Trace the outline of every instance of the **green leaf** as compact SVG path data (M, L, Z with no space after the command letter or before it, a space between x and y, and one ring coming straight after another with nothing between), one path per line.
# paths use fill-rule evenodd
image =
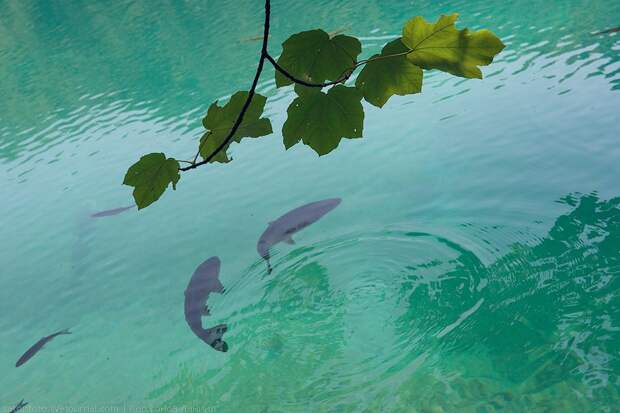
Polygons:
M225 140L232 128L248 97L248 92L244 91L239 91L234 94L226 105L222 107L218 106L217 102L213 103L209 108L207 114L203 119L203 125L207 130L201 138L199 146L199 153L205 159L213 153ZM243 137L258 137L267 135L272 133L272 127L269 119L265 118L261 118L267 98L259 94L254 94L250 105L245 113L243 120L241 124L235 133L231 141L239 143ZM210 162L217 162L226 163L230 161L226 153L229 145L226 145Z
M203 135L200 140L199 147L199 152L202 158L205 159L213 153L219 146L223 140L222 139L218 140L212 138L211 132L207 130ZM232 159L228 157L227 150L229 145L225 145L227 146L223 148L209 161L212 163L216 162L223 163L229 163Z
M180 178L179 169L179 162L172 158L166 158L165 153L151 153L141 157L139 161L132 165L128 170L124 178L123 184L134 187L133 195L138 209L144 208L158 200L168 187L171 182L174 190Z
M459 14L443 15L433 24L427 22L421 17L416 17L408 21L403 28L402 42L412 51L406 56L411 62L424 69L438 69L459 76L469 78L482 78L482 74L478 66L484 66L490 64L495 56L505 47L501 40L489 30L481 30L469 33L468 29L457 30L454 24Z
M385 45L380 55L375 55L371 57L357 78L356 82L356 86L362 93L366 101L378 107L382 107L392 95L405 95L419 93L421 92L423 77L423 73L422 69L412 63L406 58L405 54L409 49L402 43L401 39L397 39ZM400 53L404 54L392 57L385 56L395 55Z
M320 156L329 153L338 146L342 138L358 138L362 136L364 114L361 102L362 95L356 88L337 85L325 93L315 88L300 88L296 89L299 95L291 104L288 109L288 117L283 126L283 135L285 148L288 149L300 141L311 147Z
M283 48L282 54L277 61L279 65L296 78L315 83L323 83L327 80L333 81L339 79L346 71L354 66L361 51L361 44L358 39L344 35L338 35L332 38L325 31L318 29L298 33L291 36L282 44ZM281 87L294 83L276 70L276 87Z

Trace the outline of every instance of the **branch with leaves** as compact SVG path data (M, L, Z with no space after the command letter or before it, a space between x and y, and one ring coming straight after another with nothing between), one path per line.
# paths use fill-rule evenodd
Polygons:
M171 158L162 153L146 154L127 170L123 183L134 188L133 195L138 208L142 209L157 201L170 185L175 189L182 173L213 162L226 163L231 162L226 151L232 142L240 143L243 138L255 138L268 135L273 132L270 120L262 116L267 98L257 93L256 88L266 61L275 68L275 83L278 88L293 85L297 96L287 110L288 116L282 128L283 142L286 150L302 141L320 156L333 152L343 138L362 138L364 114L362 99L381 109L394 94L402 96L422 92L423 70L437 69L464 78L482 78L481 66L489 65L505 45L488 29L471 32L466 29L459 30L454 26L459 14L443 15L433 24L418 16L406 21L400 37L386 44L380 53L360 61L361 43L357 38L341 34L332 36L320 29L301 32L290 36L282 45L282 52L277 60L268 51L270 23L270 0L265 0L265 16L261 50L255 75L249 90L236 92L224 106L219 106L217 101L211 105L202 121L205 131L201 137L196 155L191 161ZM352 86L346 86L347 82L359 67L363 67Z

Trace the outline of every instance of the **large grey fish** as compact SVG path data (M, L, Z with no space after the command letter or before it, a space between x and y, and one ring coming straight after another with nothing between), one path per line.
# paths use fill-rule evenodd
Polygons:
M45 345L56 337L62 335L71 334L68 328L64 330L60 331L50 335L42 338L36 343L27 350L19 359L16 364L16 367L19 367L25 363L41 350Z
M18 404L18 405L13 408L9 413L15 413L25 407L25 406L29 404L22 399Z
M268 274L272 271L269 251L271 247L280 242L284 242L290 244L294 244L292 237L293 234L303 229L322 218L323 216L338 206L341 202L341 198L333 198L314 202L299 207L288 212L277 219L271 222L261 236L257 244L257 251L267 264Z
M228 328L224 323L211 328L204 329L202 325L202 315L209 315L209 310L207 304L207 300L210 293L224 293L224 288L219 279L220 261L218 257L211 257L198 266L191 278L189 283L185 291L185 319L193 333L207 344L219 351L225 352L229 349L227 343L222 340L223 335Z
M136 205L132 205L130 206L117 208L103 211L95 213L90 216L93 218L97 218L111 216L119 214L130 209L134 207Z

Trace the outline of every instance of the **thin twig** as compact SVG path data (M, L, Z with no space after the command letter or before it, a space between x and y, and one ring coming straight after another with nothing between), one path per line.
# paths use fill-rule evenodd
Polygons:
M267 49L270 25L270 0L265 0L265 15L264 32L261 53L254 79L245 102L233 126L225 140L207 157L202 161L183 168L179 168L180 171L185 171L197 168L197 167L208 163L222 150L229 144L243 121L243 118L251 103L253 97L261 74L264 66L264 62L268 54Z
M304 86L311 87L318 87L322 88L346 82L352 74L353 70L349 69L344 72L338 79L333 81L322 83L312 83L299 79L295 77L279 65L271 55L267 54L266 59L273 65L275 69L281 73L287 78L295 83L300 84ZM356 66L352 67L355 68Z
M293 82L304 86L321 88L343 83L347 81L358 67L377 60L396 57L403 56L415 51L415 49L409 49L409 50L395 54L389 55L381 55L360 61L348 69L337 79L333 81L322 83L313 83L297 78L279 65L275 59L268 53L266 57L268 61L272 64L274 68L287 78Z

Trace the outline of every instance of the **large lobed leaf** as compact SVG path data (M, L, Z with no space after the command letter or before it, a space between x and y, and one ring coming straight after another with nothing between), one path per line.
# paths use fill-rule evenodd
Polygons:
M234 94L226 105L222 107L218 106L217 102L213 103L209 108L207 114L203 119L203 125L207 130L201 138L199 146L199 152L202 157L206 158L212 154L225 140L229 134L248 96L248 92L244 91L239 91ZM272 127L269 119L265 118L261 118L266 101L266 97L259 94L254 94L250 105L245 113L243 120L233 137L231 141L239 143L243 137L258 137L267 135L272 133ZM210 162L217 162L226 163L230 161L226 152L229 145L226 145Z
M435 24L429 23L419 16L407 21L402 31L402 41L411 51L406 57L414 64L424 69L438 69L459 76L469 78L482 78L482 74L478 66L484 66L490 64L495 56L505 47L501 40L489 30L482 30L471 32L467 29L457 30L454 24L458 17L457 13L450 15L442 15Z
M356 86L362 93L366 101L378 107L382 107L392 95L405 95L419 93L421 92L423 77L423 73L422 69L409 61L405 55L409 49L403 43L401 39L397 39L384 46L380 55L375 55L370 58L368 62L360 73L356 81ZM393 57L387 57L385 56L398 55Z
M283 68L295 77L308 82L319 83L336 80L355 65L358 56L361 52L361 44L358 39L344 35L338 35L332 38L325 31L318 29L298 33L291 36L282 44L283 50L277 62ZM281 87L294 83L276 70L276 86Z
M123 184L134 187L133 195L138 209L145 208L160 198L170 184L176 189L176 183L180 180L179 167L179 162L172 158L166 158L165 153L151 153L141 157L139 161L132 165L128 170L124 178Z
M311 147L320 156L329 153L338 146L342 138L357 138L362 136L364 114L361 102L362 95L357 89L338 85L331 88L325 93L317 89L300 87L296 89L299 96L292 102L287 111L289 116L283 126L283 136L285 148L288 149L300 141Z

